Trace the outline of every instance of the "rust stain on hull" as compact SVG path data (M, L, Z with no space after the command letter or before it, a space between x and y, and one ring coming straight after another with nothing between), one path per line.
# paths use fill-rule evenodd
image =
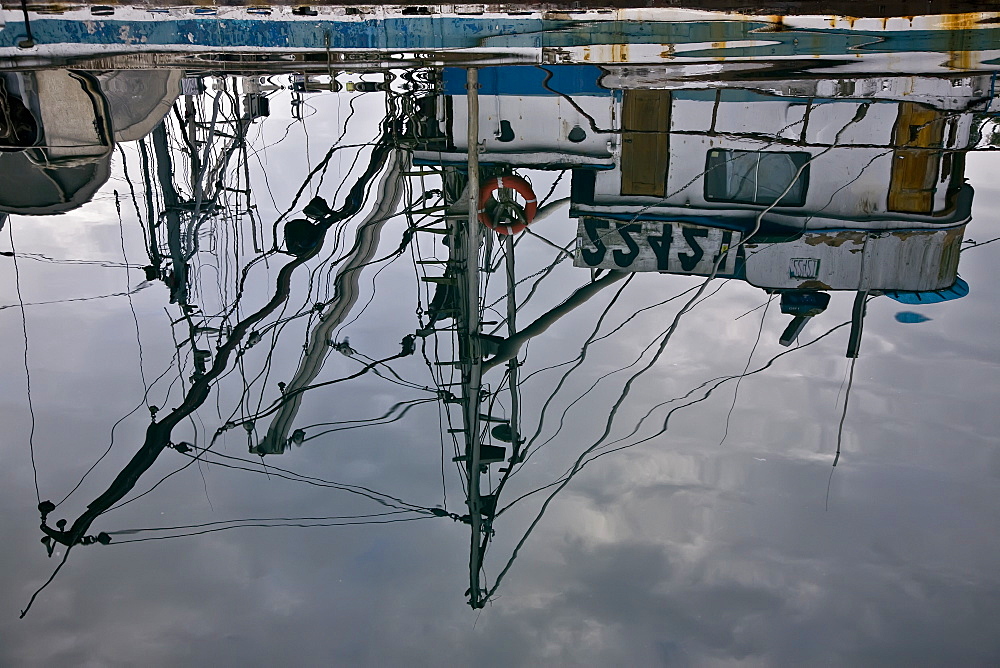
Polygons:
M849 241L858 244L863 243L867 233L865 232L844 232L836 234L820 234L810 235L804 239L805 243L812 246L827 245L834 247L838 247Z

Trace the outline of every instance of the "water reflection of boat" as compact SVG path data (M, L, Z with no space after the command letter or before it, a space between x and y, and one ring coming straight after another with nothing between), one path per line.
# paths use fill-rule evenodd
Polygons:
M14 67L35 67L48 62L90 69L149 67L223 66L232 71L296 71L365 64L383 69L390 53L396 66L449 62L457 64L546 63L625 63L643 66L666 61L699 76L721 78L732 69L780 72L856 63L861 58L875 71L896 72L992 69L998 42L995 14L977 2L963 6L971 12L960 15L954 1L921 5L922 15L912 15L913 9L900 2L898 16L893 16L891 2L873 7L883 18L857 18L854 4L823 3L815 15L756 15L743 13L745 5L723 2L697 10L667 7L620 8L572 6L561 12L533 5L404 5L219 7L187 6L146 10L114 5L101 5L96 16L87 9L53 3L31 4L30 21L31 47L23 48L30 29L13 11L0 33L0 58ZM788 6L800 14L807 3Z
M0 107L8 121L0 134L4 151L0 156L0 169L6 186L0 196L0 207L12 213L49 214L70 210L89 200L108 179L110 156L114 143L109 104L101 92L99 82L91 74L62 70L3 74L0 80Z
M13 213L40 215L62 213L76 208L89 201L110 176L110 156L116 142L133 140L145 136L167 111L178 91L179 71L142 71L96 75L80 71L52 69L0 74L0 116L8 121L0 121L0 172L6 186L0 194L0 209Z
M797 339L807 321L827 309L832 291L856 293L847 356L858 358L867 300L879 294L961 296L968 288L954 289L964 228L971 216L972 189L964 183L964 154L978 144L977 130L991 102L990 77L905 77L874 80L867 77L782 82L726 80L709 87L685 82L676 89L630 87L626 69L605 75L590 65L480 70L478 82L462 81L463 71L445 69L435 104L423 104L415 163L456 169L475 158L488 174L530 170L572 170L570 215L578 219L575 265L610 273L592 284L586 298L621 278L621 272L654 272L740 279L779 296L782 312L793 317L780 339L786 346ZM476 379L498 363L513 360L506 376L513 379L519 361L507 349L526 341L526 329L486 339L472 332L462 358L464 402L479 405ZM482 540L473 542L473 575L488 545L501 491L524 458L519 426L513 416L500 429L511 450L490 448L488 463L501 463L501 482L470 507L482 513ZM494 417L476 408L465 419L461 430L470 444L487 453L483 421ZM458 281L458 304L464 306L474 288L458 271L444 274ZM470 590L470 604L480 608L496 588L478 589L475 575ZM467 319L457 325L460 332L475 324ZM602 87L614 79L620 90ZM557 319L562 313L557 308L546 317ZM474 458L470 446L463 462Z
M837 97L773 96L749 87L693 90L626 89L622 105L624 143L619 170L582 185L578 213L620 219L670 219L748 229L756 226L758 212L774 204L758 223L764 227L820 229L837 227L879 229L933 227L962 224L970 220L971 190L965 185L963 152L971 148L974 113L985 109L989 99L978 89L955 106L937 107L933 95L921 94L922 77L911 77L906 83L914 98L903 101L866 98L860 89L844 86ZM661 110L659 127L629 126L629 119L645 117L640 110L651 107ZM653 132L656 142L637 140ZM932 90L942 82L930 79Z
M380 90L389 107L365 153L340 205L318 195L303 207L299 198L342 146L332 145L325 161L311 169L275 226L270 249L251 205L250 179L229 183L230 157L246 170L249 125L267 117L268 99L253 80L242 80L243 107L235 81L217 78L213 95L199 79L187 80L186 110L211 100L211 123L205 110L154 124L152 160L140 143L145 191L162 193L162 207L148 199L149 276L169 284L183 341L176 344L184 401L170 412L154 410L144 441L128 464L71 525L48 525L54 504L40 506L46 543L70 546L117 541L114 530L91 535L93 523L134 489L138 481L167 449L196 461L232 462L238 458L213 452L215 441L236 428L245 428L253 455L278 454L315 436L297 415L307 392L376 372L426 394L442 409L442 439L450 438L467 512L403 503L394 494L369 497L418 516L448 518L470 526L469 603L479 609L493 596L515 556L488 587L483 562L503 508L499 502L536 443L522 432L525 419L544 419L520 406L523 345L612 284L623 291L631 274L653 272L736 278L782 296L782 310L799 320L784 336L791 341L807 319L823 311L833 290L855 291L856 353L867 298L878 292L938 292L956 282L959 248L972 194L962 183L962 153L973 148L975 117L984 101L936 107L896 99L877 101L850 93L821 100L753 90L610 90L599 83L607 72L594 68L531 67L527 73L469 69L384 77ZM362 268L431 244L435 253L412 258L421 282L434 290L416 328L400 325L400 351L380 359L351 358L360 369L332 379L319 378L332 350L357 353L332 333L357 301L357 281ZM545 293L551 304L527 323L517 317L527 300L516 286L530 275L517 265L514 239L484 230L483 214L505 224L526 223L526 203L543 193L506 192L501 180L531 171L571 171L570 212L579 224L563 227L554 262L538 271L542 281L559 262L576 261L581 285L573 291ZM174 433L238 366L236 407L228 420L222 417L207 444ZM292 376L275 391L264 385L284 326L296 318L309 318L307 345ZM212 308L198 303L200 261L221 265L230 279ZM404 380L390 365L417 352L443 351L427 364L432 383L426 386ZM264 305L248 308L246 284L271 261L282 261L276 280L267 280ZM222 221L233 223L236 257L199 244L209 226L221 235ZM302 304L285 313L296 271L315 262ZM401 241L380 254L382 225L396 213L406 221ZM557 494L603 441L599 439L554 486ZM494 331L485 330L484 313L502 303ZM502 206L483 206L483 193L499 195ZM324 91L347 91L328 73ZM707 284L707 279L672 323L676 325ZM325 425L378 422L340 418ZM148 124L140 118L129 124L139 135ZM191 168L185 194L182 187L185 161ZM527 243L544 239L529 226ZM325 291L312 280L326 272ZM260 363L260 374L246 373L251 362ZM628 382L608 421L628 394ZM259 391L256 409L245 398ZM496 303L486 303L491 281ZM167 105L150 104L152 117ZM248 230L254 244L238 243ZM868 177L878 164L883 176Z
M214 95L207 96L203 79L188 81L185 103L191 114L146 123L142 114L124 126L139 134L144 126L152 135L152 153L141 137L138 154L143 182L130 182L130 187L141 186L147 202L144 235L151 264L145 268L146 280L161 279L168 286L179 315L170 327L178 326L187 335L175 345L183 399L175 409L161 412L143 396L151 417L142 445L108 485L71 523L65 518L50 524L49 517L58 505L48 500L39 503L44 541L51 557L57 544L66 546L62 564L77 545L109 544L116 531L89 533L94 522L131 492L166 449L192 457L187 466L201 460L212 448L198 448L197 428L193 437L177 436L178 425L197 410L217 389L217 382L237 365L243 365L262 336L256 329L290 299L295 271L327 251L322 262L335 264L345 224L371 203L369 186L378 181L392 191L358 230L353 262L337 283L338 295L331 300L331 311L347 312L357 295L343 294L357 285L355 271L366 265L378 243L380 227L395 211L403 181L399 177L407 155L393 150L394 111L388 111L380 129L380 137L369 146L367 162L339 204L326 205L318 196L306 208L308 218L294 219L275 229L274 249L263 250L263 232L258 232L249 177L239 185L248 168L246 131L268 106L254 83L247 80L243 99L229 94L238 82L217 77ZM228 232L219 228L234 220L241 231L248 225L254 242L246 254L237 251L232 271L238 276L230 297L220 284L221 301L207 314L201 304L205 295L198 279L202 261L228 268L229 257L213 245L200 242ZM267 274L267 259L285 256L276 277L265 277L270 293L262 306L241 313L247 271L256 264ZM356 485L328 485L400 510L383 513L416 513L417 518L434 517L432 511ZM309 387L295 387L277 397L278 407L291 399ZM342 146L333 145L323 163L305 177L307 184ZM195 116L208 96L212 109L205 122ZM216 430L212 443L235 424L227 421ZM230 157L240 155L242 169L231 169ZM133 190L133 204L139 223L144 219ZM183 184L186 170L176 169L186 163L191 166L189 183ZM170 103L149 105L155 110L167 111ZM318 346L327 348L325 333L318 334ZM312 360L312 372L323 365L322 357ZM311 306L288 320L312 313ZM237 231L237 247L246 245ZM243 391L247 393L255 380L247 381ZM270 352L264 358L265 367L270 364ZM120 96L128 99L128 88Z
M661 82L647 75L633 76L589 66L544 67L515 75L502 67L485 71L479 122L487 130L481 155L482 162L551 169L573 168L572 215L615 221L674 221L740 230L762 229L909 229L961 225L969 221L972 191L964 182L964 152L976 145L977 114L987 111L991 98L990 76L849 78L782 82L778 91L771 81L729 80L698 89L690 82ZM416 161L460 163L465 153L463 122L465 97L446 69L435 124L428 119L427 150L415 153ZM611 91L601 83L621 86Z

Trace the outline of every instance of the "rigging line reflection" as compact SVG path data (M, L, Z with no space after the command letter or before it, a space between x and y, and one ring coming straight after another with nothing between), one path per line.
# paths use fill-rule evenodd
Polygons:
M565 425L565 420L570 410L587 396L604 380L616 374L629 369L639 363L646 354L669 329L669 325L668 328L659 332L652 339L634 359L631 363L600 375L586 390L579 395L563 409L556 431L541 443L535 446L525 461L529 459L543 447L552 442L562 431ZM716 289L694 305L692 309L719 291L725 283L721 283ZM665 303L677 298L693 290L698 290L698 285L669 299ZM541 421L539 427L529 444L534 442L539 436L541 431ZM596 341L606 337L599 337ZM569 376L569 370L565 376Z
M539 420L534 433L528 440L525 446L525 450L531 449L543 428L545 417L551 404L562 388L571 374L585 362L591 344L597 340L595 338L610 310L634 276L630 275L615 293L599 317L591 334L584 342L580 352L573 361L573 366L563 374L552 391L546 398L539 412ZM526 382L528 378L525 378L522 382Z
M563 375L556 387L546 400L539 412L539 423L535 433L522 447L521 439L515 439L511 465L502 475L500 480L492 494L498 498L507 482L516 472L514 466L515 461L526 462L526 454L540 431L549 405L560 389L571 372L584 363L591 343L603 324L604 320L621 295L634 277L634 275L630 275L621 285L609 301L599 316L592 332L585 341L577 358L574 366ZM512 417L513 433L520 434L520 429ZM513 275L510 280L513 284ZM522 384L527 378L521 380Z
M242 424L248 424L253 421L277 412L290 401L305 392L318 388L341 383L361 377L379 366L385 366L387 362L412 355L415 351L415 335L406 335L401 343L402 350L397 354L365 364L359 371L344 377L302 386L294 390L289 390L281 397L273 401L269 407L253 414L238 422L234 422L229 426L222 428L226 429Z
M141 533L146 533L181 530L186 529L211 527L221 525L244 523L253 523L309 521L364 519L396 515L413 511L401 510L396 510L377 513L313 517L280 517L246 518L223 520L193 524L159 527L147 527L117 530L105 532L112 536L119 535L133 535Z
M565 254L561 252L556 255L553 261L543 268L521 278L515 282L515 286L518 286L533 278L537 278L526 296L519 306L519 308L523 308L536 293L541 284L566 258ZM486 309L491 309L506 298L502 296L484 307ZM492 332L499 331L499 324ZM560 251L568 249L561 248Z
M587 348L592 344L606 338L619 330L626 324L643 312L669 302L697 288L696 286L684 292L652 305L639 309L633 313L621 323L608 333L599 337L593 338L597 332L597 328L584 343L580 353L576 357L554 364L542 367L537 369L521 379L520 384L522 385L535 376L545 372L579 361ZM547 410L543 407L539 414L543 417ZM601 320L606 315L607 310L602 313ZM563 378L560 383L564 382L565 378ZM533 440L537 435L528 440Z
M835 332L852 324L849 320L832 327L827 331L804 344L777 354L762 366L745 374L718 377L705 381L682 395L657 404L651 407L637 423L631 432L598 448L595 456L584 461L581 465L581 469L588 463L598 457L642 444L660 436L667 431L670 419L674 413L707 400L718 387L730 381L764 372L772 366L778 359L812 345L826 338ZM705 387L709 387L703 395L692 401L673 408L665 417L662 427L657 432L638 441L612 447L634 436L645 422L657 409L678 401L682 401ZM573 468L569 468L561 477L544 486L528 492L512 501L497 512L498 516L504 513L521 501L539 492L557 485L565 481L567 476L572 474Z
M286 298L292 272L312 255L307 254L294 259L281 268L278 276L276 294L267 304L247 318L236 324L225 344L219 348L214 364L208 372L198 377L188 390L184 402L158 422L154 420L149 426L144 444L111 485L106 492L92 502L84 513L77 519L69 530L54 530L45 523L49 511L42 507L43 530L50 538L71 548L80 541L94 520L120 500L133 488L138 479L152 464L158 456L170 443L170 434L174 426L207 400L211 382L226 369L229 357L235 350L252 325L278 307Z
M525 232L535 238L549 246L566 255L571 259L573 259L574 255L569 249L562 247L538 233L530 228L526 228Z
M382 364L387 372L392 376L391 378L377 368L372 369L373 374L395 384L412 389L429 392L438 392L437 388L432 388L426 385L421 385L416 382L407 380L401 376L395 369L387 364ZM370 362L375 362L375 359L360 352L351 350L343 353L348 357L357 357L358 361L363 360ZM347 344L337 344L337 346L345 345Z
M149 387L145 375L142 343L139 324L131 294L128 295L129 306L135 329L138 358L139 374L144 390L144 396L148 395ZM126 288L129 287L128 259L125 244L124 223L122 219L120 203L118 191L114 190L115 204L118 217L119 227L119 238L121 246L123 262L126 268L124 272Z
M769 295L767 300L763 303L753 308L734 318L734 321L741 319L746 316L751 314L762 308L766 308L770 302L771 298L771 295Z
M844 401L843 410L839 420L835 455L832 464L826 492L824 507L825 511L829 509L829 504L830 490L834 471L840 459L844 425L847 415L849 401L854 378L855 367L858 357L856 356L851 358L849 365L849 373Z
M172 448L192 460L202 459L220 467L262 475L274 475L275 477L312 486L333 489L364 497L384 506L398 509L434 513L434 508L411 503L397 497L365 486L339 482L295 472L285 468L270 465L267 471L231 463L236 462L253 465L257 463L253 460L209 450L211 446L198 449L198 455L190 455L190 449L184 444L177 444L183 446ZM213 459L207 459L210 455Z
M489 360L482 363L485 371L506 362L515 357L522 346L532 338L543 333L562 317L585 303L603 289L630 276L627 272L619 272L611 271L603 277L593 282L585 284L576 290L559 305L551 309L515 334L502 340L499 344L497 351Z
M154 419L147 429L145 442L104 493L94 500L68 529L64 529L65 522L60 520L58 528L54 529L47 524L48 514L56 508L50 501L39 502L43 532L49 540L65 545L67 558L71 548L91 537L86 534L94 520L108 510L122 505L120 501L131 491L142 474L150 468L162 451L170 445L170 437L173 427L204 403L208 396L212 382L227 369L230 356L234 353L253 325L271 313L284 303L289 295L291 278L294 270L316 255L321 248L325 231L335 221L356 213L363 204L362 195L369 181L381 170L391 150L390 144L384 142L375 148L371 155L369 167L351 190L343 206L323 217L311 246L301 250L279 270L274 296L261 308L235 325L224 344L219 347L213 364L205 373L197 374L180 407L173 410L158 422ZM161 149L165 149L165 132L161 123L159 134L154 136ZM22 614L26 614L35 598L37 591ZM57 570L65 563L65 556Z
M802 349L823 339L840 329L850 325L852 321L845 321L805 344L782 352L772 357L766 364L751 372L738 375L727 376L706 381L682 397L659 403L651 408L630 433L620 438L603 445L598 450L603 454L613 452L649 441L665 433L668 427L670 418L678 411L707 399L718 387L727 382L760 373L770 368L773 363L783 356ZM636 434L644 421L657 409L680 399L686 398L698 390L710 384L713 384L701 398L674 408L665 416L662 428L655 433L638 441L614 448L609 447L627 439Z
M25 373L26 395L30 418L29 445L30 460L33 474L33 481L36 494L36 502L41 503L34 441L36 426L36 419L32 395L31 376L29 362L29 339L25 307L21 288L20 269L18 263L18 255L14 239L13 224L8 224L8 232L11 248L11 255L14 264L15 286L20 310L23 339L23 364ZM0 230L3 222L8 222L6 214L0 222ZM7 308L0 305L0 309Z
M128 291L82 297L67 298L34 302L26 302L15 304L4 304L0 305L0 310L17 307L19 308L81 302L100 300L121 297L125 297L136 294L150 286L150 283L144 281L133 289Z
M653 309L671 302L697 289L697 285L690 288L661 301L638 309L632 313L625 319L608 332L597 337L593 341L593 343L606 339L620 331L626 325L642 313L648 310Z
M966 248L962 248L959 252L963 252L971 248L974 248L991 244L997 241L1000 241L1000 237L996 237L983 242L976 242L972 240L965 240L968 245Z
M411 409L419 405L432 402L437 402L437 398L426 398L395 403L386 413L378 417L359 420L347 420L306 425L297 429L291 436L291 441L297 444L306 442L334 432L362 428L374 424L387 424L398 421L404 417ZM314 433L306 433L316 428L331 425L348 425L340 426ZM390 420L386 419L399 411L397 415Z
M574 465L572 471L544 501L541 508L514 549L511 557L485 596L487 600L496 590L503 578L509 570L523 545L545 513L552 499L564 488L580 469L585 457L599 446L609 435L617 412L627 397L635 380L655 365L667 346L683 315L691 309L718 272L725 256L721 253L714 263L711 273L701 285L693 297L680 309L650 362L627 380L619 397L612 406L603 432L596 442L581 454ZM745 244L759 231L763 217L792 189L809 163L832 149L831 147L811 157L800 166L791 180L774 202L757 214L753 230L736 244L736 248ZM863 113L859 110L852 119L840 129L835 137L834 145L848 127L863 118Z
M101 268L119 268L142 269L145 267L139 264L127 264L109 260L96 260L73 258L55 258L42 253L32 252L20 252L18 258L54 264L70 265L91 266ZM13 257L13 254L8 252L0 252L0 255Z
M131 543L166 540L215 533L240 528L312 528L342 526L359 526L389 524L422 520L434 519L434 515L421 515L416 517L412 517L377 520L313 523L275 523L263 524L259 523L243 524L212 528L166 536L157 536L112 541L109 545L119 545Z
M347 147L341 146L333 146L328 152L321 163L308 174L293 199L292 203L289 208L278 217L272 227L275 244L275 248L278 248L277 240L278 236L277 231L279 225L284 219L294 208L305 189L310 186L312 178L317 171L322 171L325 175L325 170L333 156L336 152ZM347 172L352 172L355 167L361 159L362 154L360 151L355 154ZM335 201L339 196L343 181L338 186L332 198ZM376 146L380 145L377 137L371 145ZM353 196L356 197L362 193L357 193L352 190ZM353 197L349 192L348 198Z
M753 345L747 358L746 364L737 381L734 391L732 403L726 417L724 434L719 444L720 448L724 444L728 436L729 432L731 417L735 409L738 398L740 385L748 370L751 364L754 353L760 341L767 315L768 307L773 298L773 294L770 294L764 306L764 310L761 316L760 325Z
M116 428L145 405L154 416L159 407L149 406L149 394L159 381L171 371L174 361L179 358L179 352L175 351L173 358L164 370L146 389L139 403L130 411L117 420L112 426L110 433L110 442L106 449L85 472L73 488L59 501L54 504L56 508L62 505L83 483L90 474L110 452L114 446Z
M676 315L668 331L650 362L627 380L619 397L612 406L603 432L594 445L590 446L577 460L571 473L566 478L546 500L524 534L515 547L509 560L497 577L492 588L487 591L486 599L493 595L515 560L524 544L544 514L555 495L565 487L576 473L580 470L584 457L601 443L610 433L611 427L618 410L628 396L635 380L656 363L664 350L679 322L681 317L706 288L711 278L701 284L701 286L689 302Z

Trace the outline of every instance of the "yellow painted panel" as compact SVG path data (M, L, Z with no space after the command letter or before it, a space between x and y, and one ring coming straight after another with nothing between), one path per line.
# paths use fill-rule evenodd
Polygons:
M894 143L897 148L893 153L890 187L887 204L889 210L904 213L928 214L932 212L934 196L941 157L942 142L945 126L945 116L937 110L913 103L900 103L900 111L894 131Z
M633 89L625 91L623 100L622 175L621 194L628 195L663 196L665 192L667 167L669 155L670 91Z

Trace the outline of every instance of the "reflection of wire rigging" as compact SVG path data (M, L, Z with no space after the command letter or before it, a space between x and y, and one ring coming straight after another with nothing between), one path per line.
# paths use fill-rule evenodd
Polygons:
M737 381L734 391L733 400L726 418L724 434L720 443L720 448L724 443L728 436L731 417L736 405L738 396L739 388L743 378L747 372L752 361L753 355L760 341L764 325L766 319L767 309L772 300L774 295L770 294L764 306L764 311L761 317L760 324L754 343L748 356L746 364L742 373Z
M29 450L37 502L41 503L35 454L34 441L36 422L32 398L31 377L29 363L29 339L26 321L25 303L22 296L18 258L13 235L13 224L8 221L8 230L14 267L15 279L15 286L20 308L22 329L24 345L23 350L23 358L26 382L26 394L30 417Z
M407 356L413 353L413 336L405 337L402 344L403 350L399 353L388 357L373 361L363 366L361 370L345 377L310 384L289 391L274 401L265 409L259 411L236 424L250 422L272 414L280 409L283 405L294 397L307 391L355 379L363 375L381 365L386 365L387 362Z
M334 489L370 499L381 505L402 510L415 510L433 512L433 509L404 501L397 497L360 485L356 485L328 480L314 476L309 476L270 464L266 472L258 468L249 468L228 462L238 462L256 466L256 461L212 451L211 445L198 451L198 455L192 455L188 452L181 453L192 460L188 465L198 459L202 459L216 466L258 474L272 476L317 487L322 487ZM213 460L206 459L210 454Z
M515 287L520 285L533 278L539 277L532 286L528 294L521 302L518 306L519 310L524 307L536 292L538 287L544 279L548 277L556 267L567 258L567 254L561 251L569 249L563 248L552 262L542 269L523 277L515 282ZM491 308L506 298L502 296L491 303L485 306L486 309ZM497 331L501 328L499 324L493 331Z
M89 301L133 295L149 286L149 283L143 282L130 291L83 297L41 301L37 302L27 302L16 304L12 304L0 305L0 310L14 307L25 308L23 307L49 305Z
M137 264L124 264L116 261L104 260L96 260L65 258L61 259L51 257L41 253L36 253L20 252L17 257L23 259L56 264L92 266L104 268L118 268L125 267L133 269L140 269L144 266ZM0 255L9 256L13 257L13 253L0 252Z
M558 386L540 410L540 418L538 428L523 450L517 423L512 425L512 431L514 435L512 463L503 474L492 494L497 497L515 471L513 462L524 461L524 449L530 446L541 430L546 410L552 398L556 395L570 373L585 361L590 344L599 331L605 319L621 295L634 277L632 273L622 283L607 304L599 317L591 334L585 341L580 353L577 358L577 362L560 380ZM514 283L512 272L509 278L510 284ZM487 413L492 415L492 409ZM503 386L503 380L499 385Z
M537 439L543 428L546 414L551 403L558 394L571 374L585 362L591 344L596 341L596 337L605 318L617 300L635 275L631 273L616 292L599 318L589 337L585 340L580 352L575 359L575 363L565 372L549 395L539 411L539 421L534 434L528 440L525 449L529 449ZM560 419L560 424L558 431L562 428L565 411Z
M131 294L128 297L129 306L135 329L138 354L139 374L144 390L144 396L148 395L149 388L144 371L144 366L143 351L139 324ZM119 223L120 238L123 260L125 267L126 288L129 288L128 260L125 246L124 233L124 228L118 190L114 191L116 209Z
M714 278L727 254L720 254L716 260L710 274L700 286L697 292L676 314L668 330L650 361L626 381L620 394L611 409L601 436L578 457L571 470L544 501L540 509L515 547L510 558L495 580L493 587L487 591L487 598L493 595L503 578L512 566L524 544L547 510L552 500L571 481L584 465L588 455L598 449L610 434L617 412L628 396L635 381L656 364L669 343L683 315L691 310L709 284ZM759 231L764 216L776 206L794 186L808 165L834 148L839 141L841 135L848 127L864 118L868 107L860 107L853 117L838 131L831 146L812 156L799 167L790 181L774 202L757 214L753 229L732 248L730 252L747 243Z
M974 248L984 246L1000 240L1000 237L996 237L983 242L976 242L972 240L967 240L966 242L968 245L960 250L961 253L971 248Z
M158 422L154 420L146 430L146 438L141 448L126 465L106 491L90 504L69 529L65 529L62 520L54 530L46 524L47 516L55 507L51 502L39 502L39 510L42 516L42 530L48 540L66 545L67 556L74 546L94 538L85 535L93 522L103 513L148 494L150 490L128 501L119 503L134 487L140 476L152 466L159 455L170 443L170 436L174 427L201 406L209 396L212 383L226 370L230 356L236 351L252 326L269 315L285 302L290 292L292 274L296 268L315 256L323 245L321 235L312 249L301 253L279 270L273 297L262 307L233 326L227 340L219 346L210 369L195 375L182 404ZM327 225L354 214L361 208L367 184L380 170L390 152L390 144L382 143L373 150L369 167L351 189L343 206L326 217ZM27 613L41 588L32 597L22 616ZM161 125L160 134L161 147L165 142ZM185 309L185 317L190 321L190 309Z
M171 370L174 360L171 360L167 367L153 382L146 390L141 400L131 411L127 413L114 423L111 429L110 436L110 442L107 448L90 467L83 475L77 483L60 501L55 504L55 507L59 507L63 503L79 488L90 474L110 452L114 445L114 439L115 429L128 418L145 405L148 406L149 391ZM176 351L174 355L175 360L179 356Z
M783 351L774 356L766 363L754 370L744 374L718 377L705 381L681 396L670 399L652 406L629 433L613 441L608 442L598 449L596 455L584 461L577 471L582 469L588 463L599 457L650 441L666 432L668 428L670 418L678 411L708 399L716 389L725 383L739 378L757 374L767 370L780 358L819 342L838 330L851 324L849 320L829 329L824 333L800 346ZM687 403L673 408L664 418L663 425L657 432L640 440L626 443L617 447L611 447L628 439L635 435L646 421L657 409L680 400L686 399L698 391L699 390L711 386L702 396ZM506 512L521 501L537 493L566 481L568 476L575 475L572 467L557 480L521 495L496 512L498 516Z
M557 437L562 431L565 425L565 419L571 409L591 392L604 380L616 374L631 368L639 363L660 337L665 336L666 330L663 330L655 336L651 342L640 352L632 362L625 366L605 373L598 377L588 388L565 407L560 417L559 424L556 430L548 439L536 446L526 460ZM699 288L695 286L664 301L664 304ZM555 393L562 387L562 383L573 369L564 375L557 389L547 400L546 405L555 397ZM612 331L593 340L595 342L608 337L614 332L619 330L624 322ZM540 420L539 426L529 443L533 443L541 433L542 421ZM706 299L710 297L721 288L721 286L704 298ZM546 411L542 410L541 414L543 417Z
M853 384L855 366L858 359L856 355L850 360L849 370L849 374L844 402L843 409L838 426L837 440L835 456L832 464L826 492L825 507L827 511L829 507L829 497L833 474L840 458L844 424L847 416L849 401Z
M354 521L322 522L313 520L336 519L344 519L348 520L369 517L378 517L395 513L385 513L372 515L348 516L344 518L301 518L301 521L281 522L252 520L246 523L236 523L220 527L206 528L200 530L165 536L154 536L113 541L110 545L118 545L130 543L164 540L194 536L240 528L277 528L282 527L311 528L341 526L353 526L385 524L431 519L432 515L421 514L415 517ZM113 532L106 532L110 535L148 531L167 530L165 529L141 529ZM294 520L300 518L288 518Z
M544 207L547 202L554 192L556 188L563 178L567 172L567 170L561 170L559 174L552 184L550 188L544 197L539 200L539 208Z
M605 339L612 335L624 327L629 322L643 312L662 305L682 296L693 290L697 289L697 285L683 292L656 303L641 308L631 313L629 317L624 320L607 333L593 339L592 343ZM527 375L521 381L521 385L538 374L575 362L580 356L552 365L540 368Z
M303 438L302 443L330 433L378 425L385 425L398 421L404 417L410 409L418 405L437 401L436 397L428 399L419 399L396 403L382 416L360 420L348 420L308 425L300 428L304 431L312 429L316 427L332 425L345 425L321 431ZM393 419L387 419L401 407L404 407Z

